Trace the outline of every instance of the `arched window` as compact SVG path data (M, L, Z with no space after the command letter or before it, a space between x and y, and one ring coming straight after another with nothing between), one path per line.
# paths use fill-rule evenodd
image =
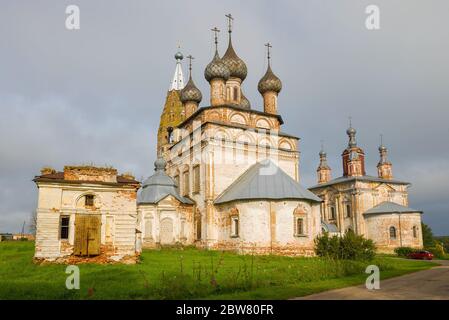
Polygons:
M413 226L413 237L416 238L418 237L417 232L417 227L415 226Z
M239 218L238 216L234 216L232 217L231 218L231 237L238 237L239 235Z
M201 240L202 236L202 225L201 216L198 212L195 216L195 235L196 240Z
M295 233L296 236L304 235L304 222L303 218L296 218L295 225L296 232Z
M180 237L181 239L185 239L185 220L183 219L181 220L180 233Z
M200 191L200 167L197 163L197 165L194 165L193 170L193 193L199 193Z
M336 218L335 207L330 207L331 214L330 215L330 219L335 220Z
M396 234L396 228L393 226L392 225L389 229L390 239L396 239L397 235Z
M351 207L348 203L346 206L346 217L350 218L352 216L351 211Z
M189 172L188 169L183 173L183 196L189 196L190 190Z
M152 220L151 218L147 218L146 220L145 218L145 238L150 239L152 239Z

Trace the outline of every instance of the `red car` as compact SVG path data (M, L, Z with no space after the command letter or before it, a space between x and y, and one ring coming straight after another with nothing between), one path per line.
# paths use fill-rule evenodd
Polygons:
M434 256L433 255L433 254L427 251L415 251L417 252L413 252L408 255L408 258L413 259L430 260L432 260Z

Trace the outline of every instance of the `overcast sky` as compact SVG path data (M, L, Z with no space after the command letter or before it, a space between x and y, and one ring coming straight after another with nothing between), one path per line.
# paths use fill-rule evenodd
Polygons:
M1 0L0 10L0 232L18 232L36 206L37 190L32 180L44 165L61 170L65 164L83 164L112 165L120 171L131 171L140 179L152 174L159 118L175 66L174 53L180 43L184 54L194 55L194 80L203 93L203 106L208 104L209 90L202 71L213 55L211 27L216 26L225 31L226 25L225 14L231 12L235 18L233 40L237 54L246 62L249 72L243 88L254 109L262 110L262 101L256 84L265 71L265 42L272 42L272 68L284 83L279 98L279 111L285 120L284 131L301 137L301 183L307 187L315 184L320 140L324 140L334 178L342 174L340 155L347 143L348 116L352 116L358 143L365 150L368 174L377 175L379 133L384 135L395 178L412 182L409 195L410 206L425 211L423 218L438 235L449 234L449 10L448 0L418 0L260 1L137 1L76 1L27 1ZM77 4L81 12L81 30L70 31L65 28L66 5ZM374 3L380 7L380 30L370 31L365 28L365 7ZM221 32L220 53L226 48L226 32Z

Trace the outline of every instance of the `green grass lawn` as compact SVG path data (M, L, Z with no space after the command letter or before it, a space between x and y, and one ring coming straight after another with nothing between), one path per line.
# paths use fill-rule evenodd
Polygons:
M372 262L350 261L336 261L319 258L295 258L275 256L257 256L199 250L191 248L182 250L178 249L150 250L143 252L140 263L136 265L108 265L80 264L80 290L69 290L64 286L67 276L65 272L66 266L54 264L37 265L33 264L34 242L24 242L0 242L0 299L283 299L310 294L325 290L364 283L367 276L365 269L367 265L374 264L380 267L382 279L429 268L436 264L430 262L406 260L389 257L377 257Z

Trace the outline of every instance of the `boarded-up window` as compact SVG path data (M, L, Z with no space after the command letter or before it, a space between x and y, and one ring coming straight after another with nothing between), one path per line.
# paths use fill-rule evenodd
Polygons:
M416 238L418 237L417 232L417 227L415 226L413 226L413 237Z
M65 239L66 241L69 237L69 229L70 217L68 216L61 216L60 223L60 239Z
M195 193L199 193L200 191L200 167L201 166L197 165L193 167L193 180L194 178L193 184L194 182L193 188L193 192Z
M190 184L189 175L189 171L185 171L183 175L183 194L184 196L188 196L190 191Z
M94 204L94 196L92 195L86 195L85 198L85 206L93 206Z

